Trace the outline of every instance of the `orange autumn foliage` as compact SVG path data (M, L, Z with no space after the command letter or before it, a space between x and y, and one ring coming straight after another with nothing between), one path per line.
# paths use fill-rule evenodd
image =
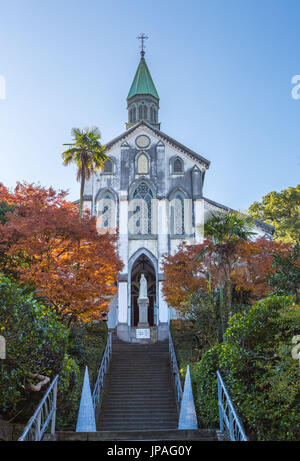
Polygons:
M191 245L184 243L179 246L177 252L173 255L165 256L163 266L165 278L163 285L163 293L166 300L169 304L177 309L182 310L186 309L186 301L193 293L198 292L212 290L223 284L224 276L222 269L218 264L216 255L214 251L212 242L207 240L203 244ZM273 289L268 283L269 276L273 274L275 270L272 266L273 259L273 255L280 253L284 255L291 253L292 249L291 244L261 238L251 242L244 242L238 245L236 250L231 257L231 271L230 276L233 287L237 291L243 291L248 293L250 301L253 302L268 294ZM203 257L197 262L197 256L204 246L208 248ZM208 284L208 271L210 274L210 287Z
M163 268L165 279L163 283L163 294L168 304L179 309L184 302L192 293L200 291L206 291L208 287L207 274L208 270L214 273L214 268L216 264L216 258L204 258L200 260L195 259L199 253L208 243L206 240L203 244L189 245L184 242L179 245L177 252L173 255L165 255L163 263Z
M264 238L260 238L255 241L238 246L238 258L239 264L234 267L231 273L231 280L237 291L244 291L249 292L253 301L255 301L270 293L273 289L268 283L270 276L276 271L272 266L273 256L277 254L287 255L292 252L292 244L278 241L270 240Z
M101 320L103 313L107 312L110 298L115 295L117 290L116 283L122 264L117 253L116 242L118 236L110 234L97 234L95 218L90 216L86 210L83 215L79 220L78 206L66 200L67 193L63 191L56 192L52 188L46 189L40 186L18 183L12 195L4 187L0 185L0 202L4 200L14 206L13 212L7 214L7 222L0 225L0 248L11 258L7 261L18 261L13 266L13 270L21 281L32 285L50 300L54 310L63 318L69 322L75 319L79 319L83 321Z

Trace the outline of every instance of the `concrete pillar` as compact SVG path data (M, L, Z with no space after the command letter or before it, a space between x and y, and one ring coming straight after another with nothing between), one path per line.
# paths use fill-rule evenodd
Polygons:
M195 232L195 239L196 243L202 243L204 238L204 199L196 199L198 200L194 200L194 212Z
M158 271L161 272L162 268L161 263L163 254L168 253L169 224L168 209L168 200L162 199L157 201L157 205L158 227L158 266Z
M119 200L120 200L119 205L119 254L124 264L123 268L122 273L127 273L128 269L128 206L127 193L121 190Z
M119 254L122 261L124 265L121 275L127 274L128 270L128 206L127 191L120 191L119 202ZM128 281L123 278L119 281L118 288L118 323L128 323Z
M162 281L159 281L159 322L162 323L168 323L169 319L168 310L168 305L163 296L162 289Z
M93 405L88 372L88 368L86 366L83 385L82 389L80 405L78 415L76 428L76 432L96 432L96 428L95 415Z
M128 322L128 282L126 281L119 281L118 286L118 323L123 323L123 324Z
M168 253L169 229L169 218L168 214L169 212L167 199L158 200L158 207L157 211L158 215L158 277L162 270L162 258L164 254ZM168 305L163 297L162 292L162 281L158 281L158 300L157 298L158 317L159 323L168 323Z
M193 396L192 385L191 383L190 370L188 365L186 374L184 390L181 405L179 421L178 428L180 430L198 430L198 425Z

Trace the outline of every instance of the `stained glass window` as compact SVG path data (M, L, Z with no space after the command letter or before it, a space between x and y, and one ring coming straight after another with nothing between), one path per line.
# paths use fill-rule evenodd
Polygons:
M174 235L182 235L185 233L184 230L184 198L181 194L177 193L173 199L171 201L171 217L172 221L171 226Z
M143 234L151 234L152 216L152 205L153 193L152 191L146 182L141 182L136 188L134 192L132 197L134 201L133 206L133 222L134 224L133 229L133 233L138 235Z
M139 106L139 120L142 120L143 116L143 107L141 106Z
M104 173L108 174L112 174L113 172L113 163L109 158L105 163L104 165L103 172Z
M97 217L102 227L111 228L115 227L115 202L113 197L111 193L110 192L106 192L100 199L97 203Z
M138 173L141 174L147 174L149 170L148 159L148 157L144 154L142 153L138 158Z
M180 158L176 158L173 164L173 172L176 173L182 173L183 171L183 163L181 159Z

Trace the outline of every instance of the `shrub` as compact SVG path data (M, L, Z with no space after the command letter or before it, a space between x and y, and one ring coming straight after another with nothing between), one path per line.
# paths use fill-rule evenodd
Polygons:
M198 410L199 418L199 422L202 427L214 428L218 426L219 419L218 414L217 387L217 379L216 372L219 367L219 357L222 346L220 344L213 347L205 353L195 369L192 377L195 384L193 387L196 389L196 406Z
M59 379L57 402L57 411L56 430L64 431L68 430L75 431L76 424L79 407L82 383L82 379L79 366L74 359L67 354L65 354L61 365L61 369Z
M41 392L31 392L30 383L35 381L31 374L41 374L46 376L53 377L59 372L60 364L63 359L68 339L68 330L57 319L51 310L35 300L33 295L13 281L1 275L0 280L0 334L6 338L6 359L1 361L0 390L1 414L7 418L12 418L22 407L26 407L29 413L33 410L37 398L41 398L44 387ZM23 417L27 414L23 412ZM30 401L33 407L31 408Z
M224 380L247 432L250 436L259 440L296 440L300 437L299 378L299 369L298 362L292 358L291 352L292 346L292 337L300 331L300 307L293 305L293 298L286 296L273 296L260 301L250 308L248 312L234 315L225 334L225 341L221 346L213 348L204 355L198 366L197 379L198 383L197 394L202 419L208 426L214 422L213 415L216 415L216 403L217 399L215 371L220 367Z

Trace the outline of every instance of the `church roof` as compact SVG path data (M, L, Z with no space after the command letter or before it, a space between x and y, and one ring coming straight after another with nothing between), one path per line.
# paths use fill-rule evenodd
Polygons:
M263 221L256 219L254 219L254 221L258 227L260 227L262 230L271 235L275 232L275 227ZM231 208L214 201L205 197L204 196L204 200L208 203L217 208L223 209L225 210L236 211Z
M123 139L125 139L140 126L144 125L151 130L160 138L168 142L186 153L192 157L196 160L199 161L207 167L205 168L209 168L210 161L188 148L161 131L155 128L150 124L146 121L142 120L117 137L112 140L106 144L106 151L110 150L111 147L118 142Z
M127 100L136 95L151 95L159 100L159 96L156 89L149 70L144 57L142 56L132 84L127 97Z

